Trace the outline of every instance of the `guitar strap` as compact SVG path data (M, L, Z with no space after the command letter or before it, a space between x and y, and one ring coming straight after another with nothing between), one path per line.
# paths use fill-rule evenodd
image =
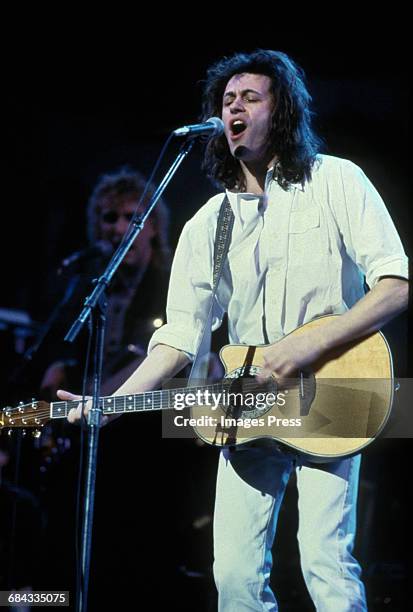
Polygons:
M218 217L214 245L214 259L213 264L212 287L208 311L208 315L202 331L200 344L194 359L189 377L188 384L195 380L205 380L208 376L208 368L211 340L211 336L214 304L219 283L221 278L231 239L234 220L234 215L227 195L226 194L221 205Z

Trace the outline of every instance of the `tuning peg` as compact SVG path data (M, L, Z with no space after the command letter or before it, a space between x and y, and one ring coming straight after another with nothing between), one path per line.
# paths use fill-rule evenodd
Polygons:
M10 438L12 435L12 429L9 429L7 433L7 434Z
M32 433L33 437L37 439L38 438L41 436L41 431L37 429L33 430Z
M22 435L24 438L27 434L26 430L24 428L22 431Z

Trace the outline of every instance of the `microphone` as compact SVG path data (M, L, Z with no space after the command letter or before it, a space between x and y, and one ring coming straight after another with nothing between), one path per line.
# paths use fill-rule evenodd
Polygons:
M185 126L177 129L172 133L176 136L193 136L204 135L217 136L223 133L224 129L224 123L220 118L216 117L211 117L205 122L200 124L196 124Z
M75 252L67 257L62 261L58 272L61 273L64 269L69 267L76 263L80 263L86 260L93 259L94 257L102 255L107 256L111 255L113 252L113 248L110 242L102 240L86 248Z

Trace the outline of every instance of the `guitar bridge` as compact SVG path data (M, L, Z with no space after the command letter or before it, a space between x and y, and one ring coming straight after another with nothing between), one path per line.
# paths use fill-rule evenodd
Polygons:
M304 417L309 415L310 409L315 396L316 381L313 373L309 370L300 370L300 375L298 383L299 387L300 409L300 416Z

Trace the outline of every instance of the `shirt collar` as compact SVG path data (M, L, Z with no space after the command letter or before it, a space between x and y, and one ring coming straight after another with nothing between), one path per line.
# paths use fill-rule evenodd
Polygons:
M243 229L251 225L256 225L258 219L262 216L263 204L266 198L265 194L260 195L242 192L234 192L226 190L227 195L233 212L235 217L238 221Z
M272 175L273 177L274 166L272 166L272 167L268 169L266 176L265 187L265 191L267 192L269 185L272 179L273 181ZM300 182L297 182L289 184L295 189L304 192L304 187L302 183ZM274 182L276 182L275 179Z
M276 184L279 188L277 181L273 179L273 175L274 165L266 172L265 189L264 194L259 195L246 192L237 192L226 190L227 195L234 213L242 222L246 221L245 215L247 214L247 217L250 221L254 217L260 216L266 205L266 197L271 182ZM291 183L291 187L304 193L304 186L299 182ZM248 202L248 207L242 206L242 202ZM247 213L242 214L242 211L247 211Z

